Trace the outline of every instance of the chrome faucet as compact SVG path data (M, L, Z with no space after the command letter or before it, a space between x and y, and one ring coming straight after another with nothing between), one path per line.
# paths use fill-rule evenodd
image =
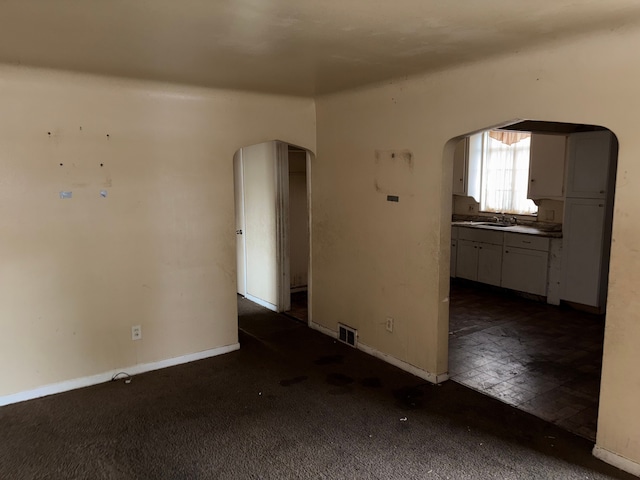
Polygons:
M495 223L510 224L517 225L517 218L514 216L509 217L505 214L500 214L500 216L495 216L491 217L491 220Z

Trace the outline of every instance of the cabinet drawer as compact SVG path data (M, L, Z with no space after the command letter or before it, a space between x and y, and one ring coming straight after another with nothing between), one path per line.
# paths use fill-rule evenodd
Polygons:
M511 233L504 233L504 245L510 247L516 247L547 252L549 249L549 237L541 237L532 235Z
M466 240L498 245L503 245L504 232L492 230L485 230L477 228L473 228L459 227L458 232L458 239L462 240Z

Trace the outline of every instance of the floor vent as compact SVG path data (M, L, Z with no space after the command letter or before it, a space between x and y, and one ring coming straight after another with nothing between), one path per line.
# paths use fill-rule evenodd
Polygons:
M345 325L338 323L339 331L338 340L351 346L356 348L357 335L357 331L354 329Z

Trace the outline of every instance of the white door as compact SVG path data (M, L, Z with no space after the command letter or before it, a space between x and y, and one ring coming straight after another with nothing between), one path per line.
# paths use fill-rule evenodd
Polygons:
M237 259L237 293L246 296L246 252L245 229L244 200L244 186L243 171L242 148L235 153L233 161L234 163L234 180L235 212L236 243Z
M566 198L565 209L562 268L562 294L561 299L595 307L604 307L604 301L606 293L606 271L603 271L603 263L607 263L603 256L603 247L605 224L605 204L603 200L595 199L582 199Z

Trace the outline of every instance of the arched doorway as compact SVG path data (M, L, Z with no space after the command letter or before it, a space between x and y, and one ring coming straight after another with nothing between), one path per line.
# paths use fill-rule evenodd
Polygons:
M310 286L310 196L309 192L311 152L305 148L279 141L273 141L240 148L234 156L235 209L238 265L237 290L239 294L256 303L277 312L287 312L304 323L309 323L308 302Z
M530 148L524 172L526 198L534 199L537 209L534 215L487 207L491 202L477 196L486 194L490 183L495 185L491 163L487 131L465 138L455 151L452 209L451 278L449 333L449 374L451 379L547 420L591 440L595 439L601 374L610 245L618 146L615 135L601 126L526 121L500 128L497 132L529 134ZM469 155L480 155L479 166L470 161ZM514 180L517 174L507 172Z

